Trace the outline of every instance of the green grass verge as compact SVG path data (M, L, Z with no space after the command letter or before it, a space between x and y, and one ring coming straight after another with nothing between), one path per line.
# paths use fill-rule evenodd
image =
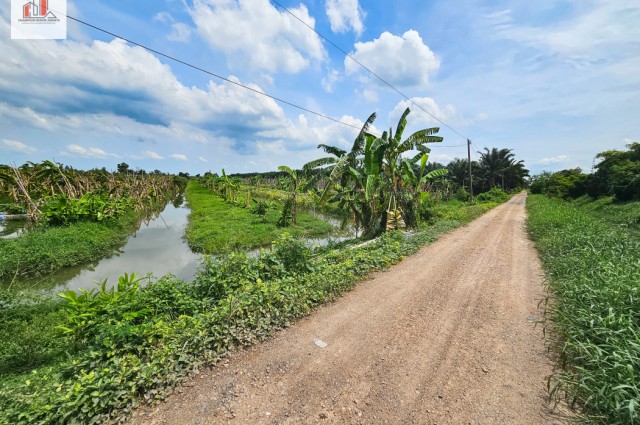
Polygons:
M584 196L572 202L582 210L599 219L616 226L633 234L637 237L640 237L640 202L625 202L627 203L614 202L613 197L607 197L598 199L594 201L591 198Z
M588 420L610 424L630 424L640 422L640 261L640 243L636 237L616 225L600 219L584 205L579 208L569 203L532 194L528 199L527 206L529 213L528 230L540 254L552 295L547 307L546 317L551 328L550 341L559 354L559 363L563 370L555 376L551 395L565 394L570 402L577 402L582 408Z
M137 214L130 212L114 221L104 222L76 222L67 226L38 229L32 230L17 238L11 239L0 239L0 282L7 284L15 279L18 283L20 278L46 275L62 268L90 262L102 257L116 247L122 245L135 228L138 219Z
M188 185L186 192L186 198L191 209L188 225L184 234L192 250L211 254L227 253L236 250L243 250L267 246L281 234L285 232L297 237L316 237L326 235L333 230L331 225L304 212L298 212L298 223L296 227L278 228L276 224L281 213L280 209L269 209L264 224L257 215L252 214L250 210L227 203L221 198L192 179Z
M118 292L104 292L50 305L25 302L13 303L0 300L0 318L12 317L12 323L0 321L0 336L4 338L12 328L23 330L12 338L17 342L0 357L0 371L6 371L0 378L0 423L24 424L75 423L101 423L123 419L139 402L154 402L166 396L177 383L187 378L200 366L213 363L235 346L247 345L266 338L292 321L308 313L317 305L331 300L348 290L373 271L387 268L447 232L474 219L495 204L469 206L459 205L455 220L438 220L426 229L410 237L394 231L365 246L328 251L316 255L301 242L286 235L279 236L271 251L264 251L257 259L238 253L207 260L193 282L183 282L168 276L142 289L134 285L122 286ZM51 336L40 336L50 342L48 347L33 347L40 359L28 364L20 356L24 349L18 340L37 332L40 327ZM9 363L20 372L9 372ZM61 331L60 324L65 326L69 332Z

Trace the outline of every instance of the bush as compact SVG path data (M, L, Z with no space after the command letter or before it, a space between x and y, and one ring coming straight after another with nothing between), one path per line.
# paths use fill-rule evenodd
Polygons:
M455 194L455 199L462 202L466 202L470 200L470 195L468 191L463 187L459 187Z
M511 197L498 187L493 187L490 191L479 194L475 198L477 202L493 202L500 203L505 202Z

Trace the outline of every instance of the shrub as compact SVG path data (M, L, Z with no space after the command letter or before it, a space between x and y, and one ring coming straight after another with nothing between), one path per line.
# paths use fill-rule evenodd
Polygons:
M499 188L494 186L490 191L479 194L475 198L477 202L492 202L501 203L506 201L509 199L509 195Z

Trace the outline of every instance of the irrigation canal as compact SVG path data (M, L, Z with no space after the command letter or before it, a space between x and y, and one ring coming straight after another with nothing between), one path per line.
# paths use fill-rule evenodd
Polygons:
M20 286L50 290L54 293L70 289L75 290L96 288L94 281L108 280L108 286L114 286L122 273L135 273L144 276L150 273L157 278L170 273L181 279L191 280L200 264L201 255L192 252L183 237L189 211L185 203L176 207L170 201L161 213L147 222L142 222L138 230L130 236L123 247L114 251L108 256L96 262L63 269L45 277L21 281Z
M119 276L125 273L135 273L143 277L149 274L157 278L170 273L183 280L192 280L201 262L201 255L192 252L183 237L190 211L185 202L178 206L169 202L161 213L150 220L141 223L139 229L129 237L125 245L101 259L91 263L65 268L44 277L22 279L18 282L21 287L47 291L53 294L67 290L74 290L98 288L96 282L101 282L107 279L107 287L115 286ZM323 238L311 238L306 241L312 246L324 246L330 241L340 241L354 237L354 231L351 225L341 231L339 221L329 216L317 213L316 216L331 223L337 230L331 236ZM1 229L0 237L18 237L24 230L24 221L5 221ZM260 248L247 252L251 256L259 255Z

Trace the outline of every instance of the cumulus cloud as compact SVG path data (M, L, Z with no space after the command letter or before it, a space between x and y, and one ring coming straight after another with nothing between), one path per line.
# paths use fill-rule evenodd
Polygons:
M33 153L37 151L37 149L33 147L19 141L13 140L3 139L2 143L5 147L7 149L11 151L19 153L28 154Z
M228 83L217 84L211 80L204 88L184 86L168 67L150 53L139 47L132 47L120 40L108 42L94 41L89 45L71 41L61 43L45 40L34 43L11 40L7 37L0 38L0 46L4 60L0 62L0 99L12 110L20 109L33 117L32 124L47 129L51 124L41 117L48 115L72 115L80 117L111 115L126 117L140 123L165 127L196 126L223 137L236 137L242 133L279 127L287 121L283 111L275 101L259 94ZM0 34L8 34L8 23L0 18ZM263 89L256 84L244 83L259 93ZM229 80L242 84L238 78L230 75ZM31 93L27 99L25 92Z
M71 144L66 146L65 151L63 151L63 154L70 155L68 154L80 156L85 158L89 158L104 159L110 156L116 156L113 154L109 154L102 149L94 147L85 147L75 144Z
M296 73L306 68L313 62L321 62L326 58L327 54L318 35L311 31L286 12L279 11L266 0L195 0L189 12L201 37L214 49L225 53L229 66L239 68ZM290 11L311 27L315 27L315 21L304 4L300 4L297 8L291 8Z
M408 126L415 125L424 127L426 125L437 125L441 124L436 118L445 122L458 119L459 118L455 107L449 104L443 107L437 104L433 98L429 97L415 97L411 99L413 103L407 100L400 101L389 114L390 122L396 124L408 106L411 111L407 118ZM415 103L430 113L429 114L413 104Z
M156 160L162 160L165 158L156 152L151 150L148 150L144 152L144 157Z
M363 21L365 14L359 4L358 0L326 0L326 13L329 19L332 31L338 33L343 33L352 30L358 35L361 35L364 29Z
M286 149L290 151L298 151L314 149L320 144L327 144L347 149L351 148L360 128L364 125L364 121L346 114L338 119L344 124L328 121L319 117L308 118L301 114L296 121L292 121L289 126L266 132L261 133L276 142L260 143L261 150L276 150L280 152ZM382 133L373 125L368 128L373 135ZM320 154L318 150L314 155L318 158Z
M187 161L188 159L187 155L175 153L168 156L183 161Z
M568 156L564 155L561 155L553 157L548 157L544 158L537 163L541 165L555 164L567 162L568 158Z
M408 30L401 37L384 31L379 38L366 42L356 42L355 47L355 52L350 53L353 57L391 84L402 86L424 86L428 84L430 75L436 72L440 65L440 61L431 50L423 41L419 33L414 30ZM349 58L345 58L345 69L348 74L364 73L362 67ZM369 79L367 73L365 78Z

